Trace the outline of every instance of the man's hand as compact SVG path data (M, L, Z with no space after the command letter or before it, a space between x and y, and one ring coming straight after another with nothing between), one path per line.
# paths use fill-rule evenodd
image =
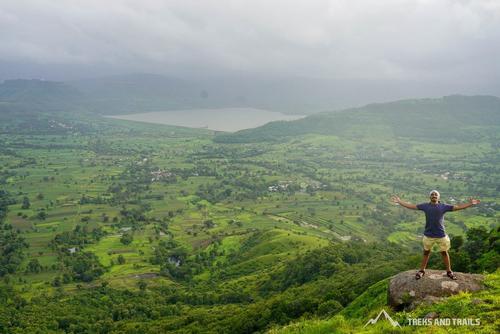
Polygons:
M391 197L392 202L393 202L402 206L409 209L413 209L415 210L417 209L416 205L402 201L398 196L395 195Z
M473 205L476 205L480 203L480 200L472 198L469 198L469 203Z
M465 209L470 207L474 205L476 205L480 203L480 200L472 198L469 198L469 199L468 203L467 203L456 205L453 206L453 211L455 211Z
M398 196L392 196L391 198L392 202L396 204L400 204L401 200Z

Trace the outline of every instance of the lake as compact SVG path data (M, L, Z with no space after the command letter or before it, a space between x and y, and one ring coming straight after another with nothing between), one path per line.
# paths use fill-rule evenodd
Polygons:
M303 115L290 115L261 109L249 108L225 108L221 109L198 109L178 110L151 112L133 114L106 116L112 118L150 123L171 125L195 128L205 128L213 130L232 132L260 126L272 121L285 120L293 120L303 118Z

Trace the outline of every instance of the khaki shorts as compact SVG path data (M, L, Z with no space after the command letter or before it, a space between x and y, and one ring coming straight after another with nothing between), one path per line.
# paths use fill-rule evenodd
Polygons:
M425 236L424 235L422 240L423 244L423 248L427 251L432 250L434 244L436 244L441 252L450 250L450 240L448 236L446 235L445 237L439 238L434 238Z

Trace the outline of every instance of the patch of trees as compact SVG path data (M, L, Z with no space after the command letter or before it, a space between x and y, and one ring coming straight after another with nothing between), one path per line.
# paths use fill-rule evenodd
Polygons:
M3 185L7 183L7 179L12 176L15 176L17 173L14 171L6 169L7 170L0 170L0 185ZM0 190L0 192L5 192L2 190ZM1 194L0 197L1 199Z
M48 215L43 207L36 215L36 218L40 220L45 220L48 216Z
M15 199L9 195L11 194L4 190L0 190L0 224L2 224L7 214L8 210L8 206L16 203Z
M31 259L28 264L26 268L26 272L29 273L37 273L41 272L43 268L38 260L39 259Z
M98 138L94 140L90 140L87 145L87 149L96 153L96 154L107 155L128 155L133 152L130 148L125 150L123 150L117 147L113 147L112 143L110 143L106 141L102 138Z
M21 209L25 210L30 208L31 204L29 199L26 195L25 197L24 195L22 204Z
M84 195L83 194L79 201L79 204L83 205L88 204L105 204L107 201L103 198L100 196L98 196L95 198Z
M118 264L122 265L126 263L126 259L125 258L122 254L120 254L117 259Z
M160 274L178 280L188 280L194 275L201 272L203 269L203 264L194 257L188 257L188 252L176 242L172 239L168 240L161 240L155 250L154 255L151 259L152 264L160 265Z
M143 204L138 208L131 208L131 209L123 207L120 211L120 214L122 218L120 223L128 225L132 224L132 225L137 222L143 222L147 220L145 213L147 211L151 208L149 204Z
M11 225L0 225L0 278L8 274L12 274L16 272L25 256L24 251L29 246L25 239L19 235L20 234L12 229Z
M213 164L207 164L197 163L194 168L190 170L186 170L188 173L187 177L188 176L196 175L199 176L216 176L218 175L216 169ZM184 175L186 174L185 172Z
M82 248L86 246L87 244L91 244L99 241L107 233L100 227L94 228L91 230L86 226L77 225L72 231L66 231L55 236L51 243L52 247L66 252L68 247L75 247Z
M120 241L122 244L127 245L131 244L133 240L133 236L132 233L128 232L126 233L125 233L121 236Z
M104 273L104 267L100 263L97 257L94 253L90 252L76 252L76 253L64 256L63 261L65 268L66 273L69 274L70 279L74 281L78 281L89 282L100 276Z
M412 260L411 255L406 249L391 243L366 243L362 241L351 241L344 244L336 244L306 252L287 264L281 271L275 272L271 275L271 279L261 286L261 293L268 293L274 291L283 291L291 287L301 285L315 280L321 277L327 278L338 275L347 268L354 266L360 269L364 267L368 272L370 265L376 266L390 262L395 262L404 267Z
M133 293L127 290L122 291L101 287L78 292L62 299L60 295L48 296L41 298L34 298L30 301L23 300L11 287L0 287L0 331L7 333L17 332L22 333L48 332L67 333L108 333L112 331L121 332L129 332L127 323L136 321L149 323L150 326L152 321L158 321L162 318L173 318L181 314L181 306L173 305L166 305L158 295L153 298L147 294ZM151 332L142 328L133 331L140 333ZM165 332L156 328L154 330L158 333ZM134 322L131 328L136 327Z
M215 184L201 184L198 188L196 195L201 198L206 200L212 203L216 203L225 200L231 196L232 190L227 184L225 185L222 183Z
M256 177L242 177L233 179L226 178L220 182L209 184L201 184L198 188L195 194L199 197L213 203L224 201L232 197L237 200L250 199L254 199L267 194L268 186L264 181Z
M88 252L76 252L78 253L66 254L60 254L60 258L61 262L60 267L62 274L53 278L52 285L55 287L59 287L63 285L74 281L77 282L90 282L102 275L106 270L98 260L94 253Z
M9 205L15 204L16 201L5 190L0 190L0 277L16 272L24 258L24 250L29 247L28 243L23 239L18 232L13 230L12 225L3 223L7 214Z
M131 163L126 167L124 172L117 177L117 181L113 182L108 188L107 192L113 195L109 202L113 204L118 204L131 201L131 199L137 199L141 193L148 191L153 178L152 173L158 170L158 167L151 165L148 160Z

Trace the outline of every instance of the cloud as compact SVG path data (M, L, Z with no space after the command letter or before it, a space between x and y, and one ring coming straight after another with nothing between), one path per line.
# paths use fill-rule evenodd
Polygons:
M498 64L500 39L500 6L497 0L456 1L448 0L325 1L239 0L120 1L116 0L98 1L3 0L0 6L0 62L22 61L38 64L95 65L160 73L175 71L203 71L212 72L237 71L286 75L355 79L440 80L455 80L466 77L477 81L498 76L500 69Z

